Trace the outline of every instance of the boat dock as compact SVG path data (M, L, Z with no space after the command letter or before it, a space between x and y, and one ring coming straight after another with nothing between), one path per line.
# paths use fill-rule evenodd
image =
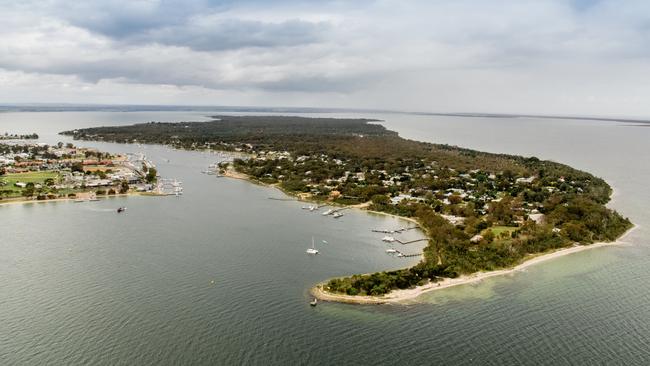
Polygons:
M426 238L420 238L422 239L418 239L407 241L402 241L398 239L393 240L403 245L407 245L410 244L424 241L428 241L430 239Z
M411 226L413 227L401 228L393 230L383 229L375 229L371 230L372 232L379 233L392 234L396 233L400 233L419 228L416 226Z
M405 258L422 256L424 254L422 253L410 253L406 254L398 250L396 250L397 256L401 258Z

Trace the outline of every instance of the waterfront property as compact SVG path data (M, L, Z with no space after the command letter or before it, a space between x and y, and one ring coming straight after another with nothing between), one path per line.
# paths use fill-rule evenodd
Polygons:
M71 144L48 145L44 144L17 142L0 144L0 199L5 201L28 200L43 200L67 198L78 198L92 193L93 197L99 196L128 193L132 191L144 192L153 190L157 174L154 166L144 156L126 155L115 155L88 148L78 148Z

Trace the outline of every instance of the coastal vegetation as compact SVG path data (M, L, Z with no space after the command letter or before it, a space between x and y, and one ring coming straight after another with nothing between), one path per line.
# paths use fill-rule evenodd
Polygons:
M149 123L130 126L94 128L63 132L78 139L165 144L180 148L240 151L249 154L249 158L235 160L224 169L233 169L257 181L278 186L284 190L308 199L345 205L366 203L369 209L415 219L430 238L420 263L407 269L333 279L323 286L326 291L351 295L383 295L395 289L403 289L461 275L512 267L530 255L565 247L615 240L632 226L630 221L604 205L610 200L611 188L604 180L566 165L531 157L486 153L447 145L427 143L404 139L371 120L289 117L216 116L212 122Z

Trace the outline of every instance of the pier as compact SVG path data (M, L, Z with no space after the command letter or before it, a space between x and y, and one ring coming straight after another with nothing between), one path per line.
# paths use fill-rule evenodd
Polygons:
M416 257L421 256L424 254L422 253L410 253L406 254L400 251L396 251L398 257L403 258Z
M397 242L403 245L407 245L410 244L424 241L428 241L430 239L426 238L420 238L422 239L418 239L407 241L402 241L398 239L395 239L395 242Z
M400 233L419 228L416 226L411 226L413 227L401 228L393 230L383 229L375 229L371 230L372 232L379 233L391 234Z

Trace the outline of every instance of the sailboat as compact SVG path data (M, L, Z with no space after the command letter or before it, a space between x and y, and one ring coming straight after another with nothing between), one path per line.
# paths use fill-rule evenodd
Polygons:
M319 252L314 246L314 238L312 235L312 248L307 249L306 252L306 253L310 254L314 254L315 255L319 253Z

